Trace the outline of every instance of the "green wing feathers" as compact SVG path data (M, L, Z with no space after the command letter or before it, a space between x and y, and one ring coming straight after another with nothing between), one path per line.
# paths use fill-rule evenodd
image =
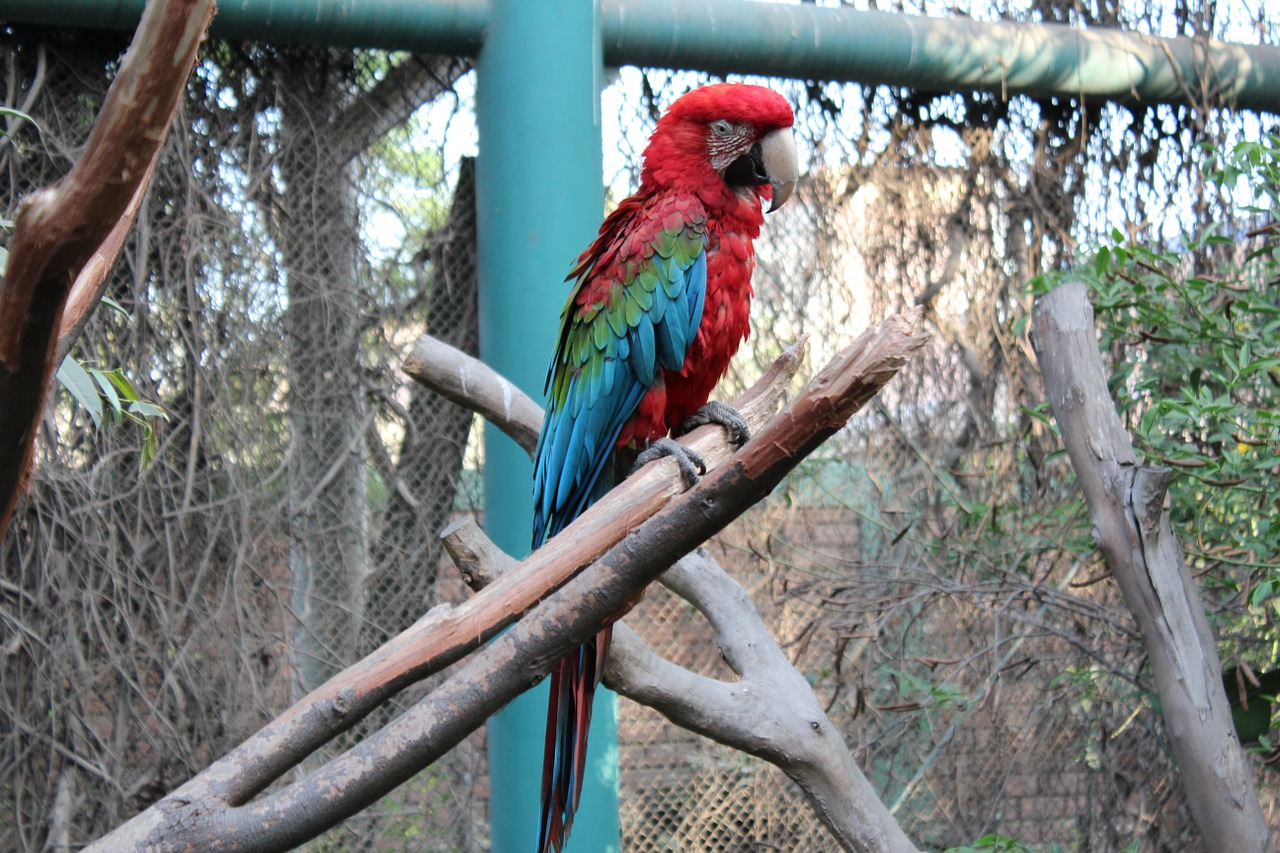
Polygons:
M583 255L573 273L578 281L562 313L560 340L548 374L549 406L535 461L535 547L574 518L613 483L600 480L618 436L662 370L679 370L700 323L706 288L706 219L669 213L665 216L646 215L642 221L607 222L599 240ZM632 209L621 208L614 215L635 213Z

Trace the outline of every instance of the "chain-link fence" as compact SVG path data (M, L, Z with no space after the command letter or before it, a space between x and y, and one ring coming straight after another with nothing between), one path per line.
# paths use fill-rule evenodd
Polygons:
M90 370L119 371L168 418L97 423L61 389L42 424L34 481L1 547L0 848L69 849L97 836L189 777L341 666L406 627L432 604L466 595L442 560L435 533L456 514L480 511L471 416L405 380L396 365L422 330L474 353L476 345L472 75L462 60L212 42L197 67L156 178L100 308L71 356ZM936 338L879 400L713 545L827 707L866 773L918 844L942 849L992 832L1076 850L1185 850L1193 837L1130 622L1092 552L1055 438L1030 411L1042 398L1020 321L1029 308L1028 278L1071 261L1079 249L1121 222L1157 219L1171 229L1222 214L1223 201L1199 191L1196 141L1247 135L1259 119L1203 110L974 95L929 96L885 88L770 80L794 102L811 170L794 202L769 220L760 245L752 335L719 396L729 398L799 334L810 333L813 367L884 313L922 304ZM793 788L774 768L679 730L651 711L622 702L620 727L625 850L831 850L835 844ZM126 37L4 26L5 104L31 115L0 137L5 209L66 170L86 135ZM329 850L487 850L486 772L481 734L315 846ZM659 108L704 76L625 69L605 91L607 183L614 200L634 186L642 144ZM1044 2L1016 16L1260 39L1277 35L1259 3L1217 13ZM727 676L710 633L687 603L655 589L627 620L660 652L693 670ZM139 464L147 428L159 441L150 464ZM1275 778L1263 775L1263 799L1275 800Z

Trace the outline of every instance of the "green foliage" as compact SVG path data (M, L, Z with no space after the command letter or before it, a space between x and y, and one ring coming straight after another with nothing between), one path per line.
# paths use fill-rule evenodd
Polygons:
M144 400L132 383L119 368L108 371L82 364L72 356L68 356L57 371L57 378L81 407L87 411L96 426L101 427L104 421L110 425L118 425L128 420L143 428L143 441L140 450L140 469L145 468L154 457L158 448L158 439L154 424L157 419L168 419L168 415L160 406Z
M1266 605L1280 593L1280 526L1271 520L1280 503L1280 340L1280 297L1275 286L1280 267L1276 244L1254 239L1269 234L1280 206L1280 137L1244 143L1217 159L1206 174L1213 187L1243 201L1242 209L1269 220L1246 234L1230 234L1217 224L1171 248L1152 249L1114 232L1112 245L1100 247L1087 267L1074 273L1090 284L1104 348L1114 357L1109 387L1139 451L1150 462L1174 467L1179 475L1171 488L1173 516L1197 572L1227 593L1247 593L1250 606Z
M885 673L890 676L895 684L896 692L900 697L919 707L938 712L957 711L967 711L979 697L964 690L957 685L948 683L937 683L933 679L916 675L902 669L886 668Z
M989 834L976 839L972 845L950 848L945 853L1037 853L1036 849L1023 844L1015 839L993 834ZM1136 841L1117 853L1137 853L1138 845ZM1053 843L1048 849L1049 853L1063 853L1063 847Z
M34 119L27 114L19 110L7 107L0 107L0 118L14 118L34 124ZM2 128L0 128L0 136L6 136L9 134Z
M1268 753L1272 750L1267 737L1274 709L1276 696L1280 689L1280 670L1258 673L1244 673L1240 667L1230 667L1223 674L1223 683L1230 708L1234 727L1242 743L1247 745L1257 743Z
M1174 245L1153 246L1118 231L1084 265L1068 274L1044 276L1032 282L1032 289L1043 293L1065 278L1083 280L1090 288L1103 350L1110 355L1109 388L1139 453L1148 463L1170 465L1177 474L1170 488L1171 516L1194 574L1223 609L1215 614L1226 657L1251 662L1258 670L1273 670L1277 639L1273 624L1280 598L1280 523L1273 521L1280 506L1280 276L1280 136L1274 135L1220 152L1206 146L1208 186L1242 214L1245 225L1216 223ZM1236 714L1242 737L1265 744L1272 710L1262 690L1252 690L1250 714Z

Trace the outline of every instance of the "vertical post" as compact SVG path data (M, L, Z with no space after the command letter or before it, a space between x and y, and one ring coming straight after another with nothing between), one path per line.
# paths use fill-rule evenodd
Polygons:
M492 0L490 23L478 62L477 118L480 149L477 167L480 329L481 358L534 397L540 399L567 287L563 280L576 256L593 238L604 212L599 88L602 76L599 0L566 4L558 0ZM545 684L516 700L489 723L491 840L493 853L531 853L536 843L548 690ZM585 785L568 851L617 851L620 847L617 801L616 709L614 696L603 689L597 695ZM522 450L495 429L486 426L484 479L485 527L494 541L515 557L527 553L531 534L531 467Z

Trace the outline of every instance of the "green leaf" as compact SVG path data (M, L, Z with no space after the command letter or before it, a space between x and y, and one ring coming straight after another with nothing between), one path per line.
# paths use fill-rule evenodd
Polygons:
M119 303L113 299L104 296L100 298L100 302L104 305L123 316L127 320L132 320L130 313Z
M100 426L103 418L103 408L97 385L84 368L73 356L67 356L59 368L56 375L59 381L79 404L89 413L96 426Z
M39 126L31 116L19 110L8 107L0 107L0 118L15 118L29 123L39 131ZM0 128L0 136L8 136L8 134L4 129Z
M102 395L110 405L112 412L118 416L123 410L121 401L109 377L110 373L93 368L85 368L102 390Z
M166 410L156 404L139 400L130 402L127 410L144 418L161 418L167 421L169 417Z
M124 374L120 368L115 368L107 374L113 384L126 399L132 402L137 402L142 400L141 396L129 379Z

